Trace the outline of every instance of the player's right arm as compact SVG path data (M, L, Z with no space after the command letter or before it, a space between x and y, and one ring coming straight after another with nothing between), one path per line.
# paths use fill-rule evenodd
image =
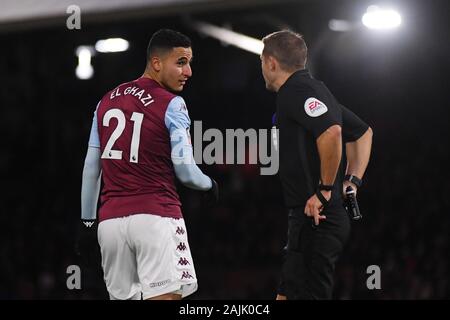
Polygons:
M87 154L85 159L82 178L81 199L81 220L92 220L96 219L97 203L100 191L101 177L100 143L97 124L97 109L94 114L88 146Z
M90 263L91 255L95 246L96 230L93 226L96 218L97 205L100 189L101 175L100 144L97 123L97 111L96 109L94 116L89 139L88 148L83 168L81 194L81 222L83 223L78 226L77 239L75 243L75 252L86 260L86 263Z

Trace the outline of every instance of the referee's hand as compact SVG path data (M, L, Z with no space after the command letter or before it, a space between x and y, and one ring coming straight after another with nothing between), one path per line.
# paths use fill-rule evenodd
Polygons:
M321 213L323 209L323 205L315 193L314 195L309 198L307 202L305 207L304 212L308 217L312 217L316 226L319 225L320 221L326 219L326 216L319 214ZM321 191L324 197L329 201L331 197L331 191L325 191L323 190Z

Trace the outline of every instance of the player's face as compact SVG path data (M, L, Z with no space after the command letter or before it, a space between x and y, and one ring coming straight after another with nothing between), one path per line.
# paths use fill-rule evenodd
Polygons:
M166 54L162 60L161 77L161 82L164 87L168 90L178 92L182 91L184 86L186 82L192 75L191 63L193 55L191 48L176 47L172 49L171 53Z
M273 86L273 75L270 69L270 63L269 58L263 55L260 56L261 62L261 66L263 77L265 81L266 87L269 91L276 91L274 87Z

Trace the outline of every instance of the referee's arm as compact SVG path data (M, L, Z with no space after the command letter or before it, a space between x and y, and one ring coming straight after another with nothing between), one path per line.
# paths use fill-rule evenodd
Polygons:
M335 180L341 159L342 153L342 142L341 125L332 125L321 134L316 140L318 151L320 157L321 179L322 184L327 185L333 185Z
M321 182L325 185L333 185L334 183L341 159L342 151L342 143L341 126L336 124L329 127L316 138L316 143L320 159ZM326 216L320 214L324 207L324 205L315 193L307 200L304 211L306 215L313 218L315 225L319 225L320 220L326 219ZM320 191L327 201L331 200L331 191L322 190Z
M370 157L372 142L373 132L370 126L366 131L360 138L355 141L346 143L346 152L347 162L346 175L352 175L357 177L362 180L369 161ZM356 186L353 187L356 189Z
M331 103L327 106L324 102L326 98L319 90L306 86L302 87L296 87L294 92L297 94L297 99L293 99L292 97L286 90L279 92L279 97L282 102L286 103L289 115L314 136L320 160L320 180L323 185L333 186L340 164L342 153L342 112L340 108ZM317 194L314 194L307 200L304 211L307 216L314 218L315 225L319 225L319 221L327 218L320 214L324 208L324 204L319 199ZM326 201L330 201L332 191L320 190ZM298 106L297 100L303 101L302 106Z
M344 128L343 135L345 143L347 163L345 175L352 175L362 180L363 177L369 162L371 152L373 132L371 128L363 121L351 111L345 107L341 105ZM349 184L356 192L357 186L349 181L344 181L343 192L345 195L345 189Z

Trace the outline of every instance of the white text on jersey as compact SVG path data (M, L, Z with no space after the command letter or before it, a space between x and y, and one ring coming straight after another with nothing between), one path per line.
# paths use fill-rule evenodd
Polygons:
M148 106L150 104L154 102L154 100L151 95L147 93L143 88L139 91L137 91L141 88L135 86L131 86L126 88L123 92L120 92L120 86L111 93L110 98L111 100L119 96L125 95L129 95L129 94L139 99L144 106Z

